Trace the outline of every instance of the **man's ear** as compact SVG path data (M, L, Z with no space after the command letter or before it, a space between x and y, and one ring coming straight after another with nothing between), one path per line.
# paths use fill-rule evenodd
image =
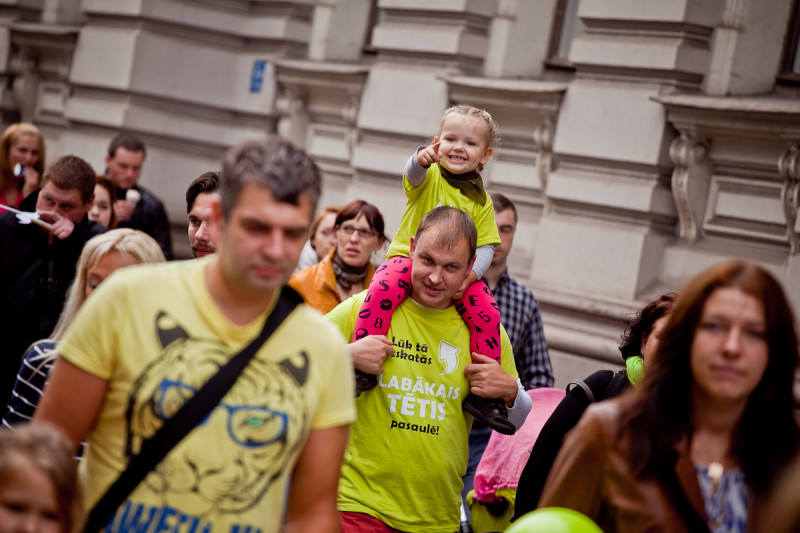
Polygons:
M415 237L413 236L410 237L410 242L409 257L413 256L415 249Z
M468 276L470 271L471 272L473 268L473 266L477 256L478 255L474 254L473 255L468 265L467 270L467 274Z
M94 201L95 196L94 193L93 193L87 202L83 204L84 216L88 214L89 210L90 211Z

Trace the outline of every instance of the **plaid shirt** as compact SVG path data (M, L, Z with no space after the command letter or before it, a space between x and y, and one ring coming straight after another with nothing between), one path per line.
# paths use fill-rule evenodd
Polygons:
M522 384L525 389L541 387L553 387L554 378L542 324L538 303L530 289L510 277L507 270L500 278L496 287L492 292L500 310L501 322L508 334L512 347L518 373Z

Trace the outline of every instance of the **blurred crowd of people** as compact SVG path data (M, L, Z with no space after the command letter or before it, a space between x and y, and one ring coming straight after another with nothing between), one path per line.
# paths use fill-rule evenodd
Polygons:
M361 199L318 210L320 172L305 152L278 138L247 142L228 150L220 166L193 179L186 190L187 235L195 260L174 261L169 225L162 201L139 184L147 147L132 134L120 134L110 141L101 175L79 156L65 155L46 165L44 139L34 124L12 124L0 138L0 322L4 341L0 393L7 406L0 431L0 531L205 531L482 532L543 530L537 509L564 508L604 531L790 532L800 528L798 430L793 389L798 352L795 318L785 291L768 268L737 259L701 271L678 292L659 295L622 325L620 367L574 377L565 391L557 391L538 303L530 289L509 275L508 263L518 223L518 209L506 195L486 193L479 171L491 160L498 135L492 116L468 105L446 109L432 142L415 150L402 173L405 209L399 228L387 228L379 208ZM387 248L386 261L372 262L378 252ZM572 515L553 513L553 519L575 520Z

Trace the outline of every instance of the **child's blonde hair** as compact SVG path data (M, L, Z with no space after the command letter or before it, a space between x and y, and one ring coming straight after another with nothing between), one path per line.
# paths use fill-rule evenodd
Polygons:
M497 124L491 115L485 110L467 105L455 105L448 108L443 112L438 131L440 135L445 122L451 115L458 114L463 115L474 120L482 121L486 126L486 148L493 148L498 141L498 129ZM478 164L478 170L483 170L483 164Z
M10 477L17 473L25 475L31 464L45 473L53 486L58 506L59 518L63 533L69 533L74 527L80 515L81 506L79 489L77 483L77 463L68 440L52 426L32 426L25 424L16 426L13 430L7 429L0 430L0 485L7 483Z

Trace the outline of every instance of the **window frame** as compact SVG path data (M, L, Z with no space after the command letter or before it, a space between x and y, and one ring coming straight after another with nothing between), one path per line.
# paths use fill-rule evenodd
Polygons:
M567 11L567 4L568 0L557 0L553 15L550 38L547 53L547 57L544 63L546 67L563 70L574 71L576 67L566 59L557 57L559 47L562 35L564 31L565 19Z
M777 77L778 81L787 84L800 85L800 72L793 72L792 69L795 62L800 54L800 0L794 0L791 10L791 14L788 23L781 63L779 73Z

